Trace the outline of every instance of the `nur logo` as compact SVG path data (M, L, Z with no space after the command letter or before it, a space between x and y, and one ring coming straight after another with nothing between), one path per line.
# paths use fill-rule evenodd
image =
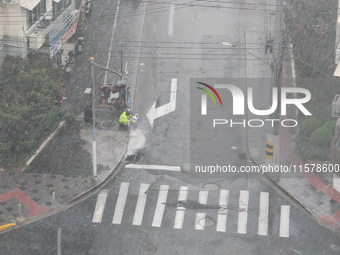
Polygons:
M277 87L272 87L272 104L269 109L261 110L255 108L254 105L253 92L253 88L249 87L247 89L247 102L248 110L255 115L262 116L269 115L275 112L278 106L279 102L279 97L280 95L280 115L287 115L287 105L291 104L296 106L304 115L313 115L302 105L308 102L311 98L311 94L309 90L303 88L295 87L282 87L279 95ZM196 82L210 89L216 95L220 102L222 107L222 102L219 95L215 89L225 89L232 94L233 103L233 115L245 115L245 97L242 90L238 87L234 85L228 84L215 84L214 87L202 82ZM201 98L201 115L207 115L207 95L202 93ZM197 87L199 89L205 92L210 95L216 106L217 104L215 98L209 90L203 88ZM304 94L304 97L300 98L289 98L288 95L293 93L298 94Z
M207 113L207 94L212 98L215 104L216 105L217 105L216 101L214 97L210 91L206 89L199 87L196 88L204 91L204 92L208 93L206 94L202 94L201 97L201 115L206 115ZM207 84L201 82L197 82L197 83L207 87L208 88L216 95L219 100L221 106L222 106L222 102L220 97L216 90L211 86Z

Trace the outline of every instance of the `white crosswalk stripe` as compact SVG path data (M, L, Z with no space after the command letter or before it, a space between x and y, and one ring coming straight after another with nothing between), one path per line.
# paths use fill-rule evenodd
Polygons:
M140 186L140 188L137 203L135 212L133 220L133 225L141 225L144 213L144 210L146 202L147 197L147 193L146 193L150 186L151 185L147 184L142 183Z
M269 193L265 192L261 192L260 195L260 207L259 212L258 231L258 235L267 235L268 231L268 222L269 204Z
M221 232L226 232L227 221L228 207L229 194L229 190L221 190L220 193L219 202L219 206L222 208L218 211L217 220L217 224L216 231Z
M240 191L239 204L239 209L238 222L237 233L242 234L246 234L247 232L247 227L248 209L249 195L249 191L243 190Z
M152 225L154 227L160 227L162 222L164 210L168 192L169 186L167 185L161 185L160 188L158 199L157 203L153 220Z
M280 225L280 232L279 236L282 237L289 237L289 220L290 210L290 206L284 205L282 205L281 208Z
M92 221L94 223L99 223L101 222L104 210L107 197L108 193L108 190L102 190L98 195L97 201L96 203L95 210Z
M122 182L121 184L116 205L113 219L112 224L119 224L121 223L125 205L126 202L129 185L129 183Z
M171 214L174 229L183 229L184 223L191 221L195 230L204 230L207 223L207 212L209 221L216 219L216 232L225 233L237 232L239 234L255 233L260 236L267 236L268 232L272 235L289 238L290 213L290 205L281 205L280 221L275 224L280 227L276 233L270 233L269 226L270 195L268 192L252 193L248 190L240 190L238 197L234 191L223 189L218 191L196 190L189 190L189 186L180 186L179 190L171 190L172 195L168 197L169 189L169 185L161 185L150 190L151 184L145 183L140 183L138 189L133 188L129 191L129 182L122 182L120 186L113 215L112 224L122 224L123 214L133 210L131 217L124 217L124 221L132 221L132 225L139 226L143 224L151 224L152 227L161 227L164 216L167 223ZM102 190L97 197L92 220L93 223L101 223L106 205L110 194L108 190ZM128 206L129 211L124 213L127 200L133 197L133 202L129 201ZM145 214L149 214L153 211L153 217L143 219ZM250 215L252 220L258 218L258 222L247 222ZM172 209L174 213L165 213L165 211ZM196 210L187 210L187 208L196 208ZM238 201L238 207L234 204ZM168 223L163 227L169 227ZM270 226L276 223L271 222ZM218 198L218 207L216 204ZM194 216L195 222L192 221ZM247 228L249 223L249 231ZM259 209L254 210L254 207ZM251 202L249 206L250 198Z
M199 212L201 213L196 213L195 225L195 229L198 230L204 230L205 225L205 221L206 213L205 213ZM208 204L207 203L208 197L208 191L200 191L199 194L199 201L198 199L199 204L204 205Z
M182 229L183 225L184 218L185 212L185 207L181 206L178 206L176 213L174 225L175 230L176 229ZM187 202L188 187L184 186L181 186L180 189L178 199L178 201L183 202Z

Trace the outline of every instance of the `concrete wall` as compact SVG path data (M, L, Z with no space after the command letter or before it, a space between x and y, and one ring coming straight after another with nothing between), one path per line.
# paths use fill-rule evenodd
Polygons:
M21 37L25 36L26 26L26 10L19 5L1 4L0 23L0 30L2 31L1 35L11 37Z

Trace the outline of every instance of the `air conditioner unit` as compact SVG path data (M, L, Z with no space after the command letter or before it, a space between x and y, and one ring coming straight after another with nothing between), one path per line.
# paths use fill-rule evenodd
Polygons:
M20 1L21 0L3 0L1 1L5 4L18 5Z
M30 35L29 36L29 47L33 49L39 49L45 42L45 30L37 30Z

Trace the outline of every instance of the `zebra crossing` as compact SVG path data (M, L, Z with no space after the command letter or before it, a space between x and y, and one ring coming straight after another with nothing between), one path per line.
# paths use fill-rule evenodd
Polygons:
M201 231L205 229L207 216L205 209L212 209L216 216L214 223L216 223L215 231L220 232L227 232L228 226L228 219L230 216L230 209L229 205L231 200L238 199L238 207L236 211L237 215L237 233L243 235L247 234L249 210L250 194L249 190L239 190L237 198L231 196L231 190L223 189L214 192L218 195L218 206L208 206L209 195L213 191L203 190L189 190L189 186L182 186L177 190L178 194L174 199L178 198L174 206L174 210L173 229L183 229L187 211L194 212L195 221L193 227L196 230ZM152 219L151 226L157 228L162 226L163 219L165 212L168 208L167 203L169 199L169 185L163 184L159 186L159 189L155 190L157 198L152 208L146 206L150 199L148 195L151 185L147 183L140 183L138 191L137 202L133 201L134 210L132 224L138 226L142 225L146 210L153 215ZM270 197L268 192L260 192L257 196L259 195L259 207L256 216L258 213L257 236L268 236L269 216L269 205ZM120 185L113 215L112 224L122 224L122 220L127 202L129 198L129 193L130 183L123 181ZM109 190L103 190L98 194L92 221L94 223L101 223L109 194ZM281 205L278 236L289 238L290 205ZM197 202L187 200L189 192L199 193ZM198 206L197 210L187 210L196 208L194 206ZM250 213L254 213L253 209Z

